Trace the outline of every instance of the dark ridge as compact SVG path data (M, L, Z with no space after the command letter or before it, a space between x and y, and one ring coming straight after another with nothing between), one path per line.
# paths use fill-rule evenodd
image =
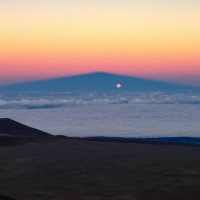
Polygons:
M13 147L13 146L26 144L27 143L49 143L54 142L60 140L65 141L63 140L74 139L66 136L59 137L61 136L40 137L28 137L24 136L24 137L19 136L21 137L15 136L16 137L4 136L0 136L0 147L7 146Z
M192 146L199 146L200 148L200 138L190 137L171 137L153 138L133 138L115 137L109 137L99 136L95 136L93 137L87 137L83 138L83 139L91 141L108 142L112 142L129 143L133 143L150 144L165 144L169 145L171 144L175 145Z
M8 118L0 118L0 134L11 136L15 136L32 137L48 137L52 135L50 134L49 134L45 132L41 131L37 129L33 128L30 127L20 123Z
M11 198L0 194L0 200L15 200Z
M14 146L18 143L17 142L15 137L4 136L1 136L0 139L0 146Z

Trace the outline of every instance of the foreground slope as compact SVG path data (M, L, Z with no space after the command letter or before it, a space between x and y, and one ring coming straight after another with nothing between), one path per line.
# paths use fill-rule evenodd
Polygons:
M0 148L0 164L1 168L0 179L3 184L0 184L0 194L8 196L16 200L115 200L199 200L200 194L200 148L187 146L141 144L129 143L104 142L90 141L75 139L70 139L66 140L58 140L54 142L37 142L11 147L6 147Z
M51 136L51 135L47 133L34 128L32 128L28 126L22 124L11 119L7 118L0 118L0 134L4 136L8 135L9 136L16 136L33 137L46 137Z
M173 84L137 78L112 74L98 72L100 73L95 73L73 76L60 78L38 81L30 82L12 85L4 86L0 87L0 92L13 91L17 92L26 91L39 91L43 92L50 91L56 92L77 91L97 91L95 92L102 91L141 91L139 90L146 91L160 91L165 90L163 91L174 90L184 90L195 89L191 87ZM120 90L116 88L116 84L120 83L122 86Z

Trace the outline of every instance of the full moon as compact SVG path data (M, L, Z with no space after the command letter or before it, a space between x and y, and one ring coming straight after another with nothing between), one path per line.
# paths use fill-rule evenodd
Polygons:
M116 86L118 89L121 88L121 84L117 84Z

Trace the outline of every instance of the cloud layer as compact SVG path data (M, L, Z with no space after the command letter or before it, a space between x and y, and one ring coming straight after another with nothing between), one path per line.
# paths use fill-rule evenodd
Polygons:
M62 93L64 94L50 94L41 96L41 94L37 96L38 95L32 96L34 95L26 96L20 95L17 99L7 98L3 99L1 96L0 103L0 109L41 109L56 108L60 108L72 106L97 106L117 104L195 104L200 105L200 94L196 93L197 94L175 93L170 94L162 93L134 93L112 94L94 94L90 93L86 94L84 93L72 94L68 94Z
M199 136L200 124L200 95L191 93L134 93L112 94L104 94L94 93L87 94L83 93L77 94L68 94L40 94L39 96L31 94L26 96L21 94L15 97L9 97L1 96L0 105L0 118L7 117L28 125L56 135L57 134L61 134L71 136L78 136L82 137L87 136L110 136L133 137L158 137L181 136Z
M41 109L54 108L58 108L70 106L80 106L99 105L118 104L126 104L130 102L125 98L121 98L116 100L104 99L96 99L88 101L84 100L77 100L73 99L65 100L66 99L50 100L46 99L32 100L25 99L19 100L14 100L8 101L4 100L0 100L0 109Z

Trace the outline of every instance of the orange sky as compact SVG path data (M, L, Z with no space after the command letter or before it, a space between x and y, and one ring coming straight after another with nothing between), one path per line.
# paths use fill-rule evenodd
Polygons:
M200 3L193 0L185 0L179 3L170 0L162 3L157 0L142 0L130 1L114 0L100 1L83 0L75 1L53 0L49 1L45 0L38 1L28 0L23 0L15 2L8 0L0 2L0 84L2 84L54 77L64 76L99 71L111 72L133 76L150 78L187 84L200 85Z

